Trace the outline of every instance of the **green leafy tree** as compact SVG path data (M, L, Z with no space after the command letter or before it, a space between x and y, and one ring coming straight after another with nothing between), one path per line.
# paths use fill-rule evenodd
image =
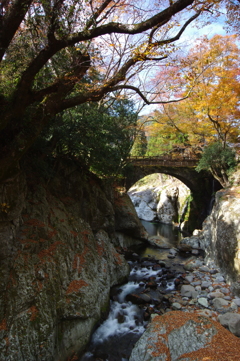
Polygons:
M58 115L51 121L51 126L44 131L37 141L34 147L36 154L43 153L46 161L51 155L55 158L66 156L73 159L78 159L78 161L100 176L115 176L119 174L124 166L132 146L135 133L136 125L137 115L134 111L132 102L125 99L120 99L112 103L110 101L104 104L92 103L87 103L64 112L62 115Z
M178 152L178 149L184 149L184 147L189 146L188 139L188 135L186 134L174 132L170 133L171 132L161 133L156 129L158 131L152 130L149 134L147 154L149 156L161 156L165 154L169 154L172 153L172 157L174 151Z
M147 138L144 131L143 130L139 130L135 138L133 146L131 150L131 156L144 156L146 153L148 145Z
M156 134L153 136L149 136L148 142L148 146L146 155L149 156L160 156L166 152L171 149L171 146L169 137L165 137L161 135L163 134Z
M223 147L223 145L219 142L215 142L205 147L200 160L196 169L199 173L202 170L209 170L212 174L219 182L223 187L227 187L229 185L228 174L233 170L236 165L235 152L233 149L228 146Z

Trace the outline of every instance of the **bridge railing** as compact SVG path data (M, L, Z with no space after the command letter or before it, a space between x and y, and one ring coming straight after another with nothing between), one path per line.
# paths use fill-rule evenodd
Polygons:
M128 158L128 162L134 165L145 166L153 166L156 165L161 166L188 167L195 167L199 161L199 157L195 155L180 155L174 154L174 157L171 153L171 155L158 156L144 157L135 156L131 157Z
M201 157L195 154L178 154L174 153L176 154L168 154L161 156L130 156L129 159L132 160L139 160L143 159L156 160L199 160L200 158Z

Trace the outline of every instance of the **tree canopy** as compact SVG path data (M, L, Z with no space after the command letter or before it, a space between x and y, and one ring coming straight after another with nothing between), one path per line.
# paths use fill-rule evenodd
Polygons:
M136 131L137 114L133 111L133 103L125 99L119 99L112 103L109 101L103 104L95 103L86 103L75 107L57 115L45 129L32 147L31 157L36 166L40 166L48 178L52 175L48 164L58 162L58 159L66 156L74 160L78 159L78 163L101 177L116 177L121 173L132 146Z
M222 145L220 142L214 142L205 147L198 165L196 169L198 172L202 170L209 170L212 174L219 182L223 187L229 186L229 181L228 177L229 175L236 165L235 153L233 149L228 146L224 147Z
M139 72L167 58L174 48L174 42L179 39L187 27L203 14L207 15L214 12L222 1L218 0L201 1L197 0L157 1L105 0L2 0L0 7L0 65L1 69L0 100L1 113L0 122L0 139L1 143L0 166L0 179L11 175L18 166L18 162L56 115L66 110L88 102L99 101L112 92L118 96L123 89L132 90L139 94L148 104L151 100L147 99Z
M168 69L158 73L160 80L169 83L169 92L174 91L178 91L180 96L185 97L184 101L162 105L148 117L145 128L149 136L149 143L148 152L158 154L168 151L175 144L191 147L193 151L203 147L216 141L221 143L223 150L228 143L232 145L239 142L240 130L240 91L239 74L240 50L237 45L237 39L235 35L227 36L216 35L210 39L205 36L197 41L195 46L184 56L176 60L175 64ZM160 97L162 95L159 90Z

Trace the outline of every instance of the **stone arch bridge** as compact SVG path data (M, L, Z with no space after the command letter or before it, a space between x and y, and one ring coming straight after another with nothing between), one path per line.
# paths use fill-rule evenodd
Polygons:
M210 173L204 171L198 172L195 169L198 162L198 158L193 156L189 157L185 157L180 155L173 157L174 156L155 157L133 157L129 158L125 173L124 185L127 190L135 184L139 180L148 175L155 173L161 173L173 176L181 181L190 189L192 197L190 217L188 222L189 232L196 228L201 228L203 221L209 213L210 209L210 205L212 201L214 192L221 188L220 184L216 181Z

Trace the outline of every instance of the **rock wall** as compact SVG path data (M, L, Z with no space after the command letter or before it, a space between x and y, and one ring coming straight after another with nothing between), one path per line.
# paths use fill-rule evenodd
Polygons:
M240 165L239 170L234 173L231 178L232 186L221 190L216 193L214 205L211 214L207 217L203 223L203 230L194 230L193 236L182 239L180 244L186 244L196 249L199 248L205 250L206 256L206 260L213 260L220 269L228 283L232 284L232 290L236 295L240 296L240 184Z
M0 361L44 361L65 360L84 349L94 328L108 310L110 286L123 281L128 274L128 265L116 247L121 243L116 236L115 206L117 210L118 234L124 247L124 234L128 233L127 240L133 242L138 238L146 238L145 232L139 221L133 208L129 211L130 204L126 197L114 196L114 192L95 177L65 163L59 168L57 176L49 182L40 179L32 174L27 177L22 173L0 185L0 333ZM128 211L128 224L124 223ZM123 211L121 220L121 207Z
M216 263L221 269L227 279L232 285L234 293L240 296L240 186L235 186L231 188L222 190L217 192L214 206L211 215L203 222L203 236L207 257L214 259Z
M155 174L146 177L138 182L131 188L128 193L134 205L140 219L148 221L158 221L167 224L171 224L179 222L183 214L186 201L190 194L190 190L180 181L173 177L160 174Z

